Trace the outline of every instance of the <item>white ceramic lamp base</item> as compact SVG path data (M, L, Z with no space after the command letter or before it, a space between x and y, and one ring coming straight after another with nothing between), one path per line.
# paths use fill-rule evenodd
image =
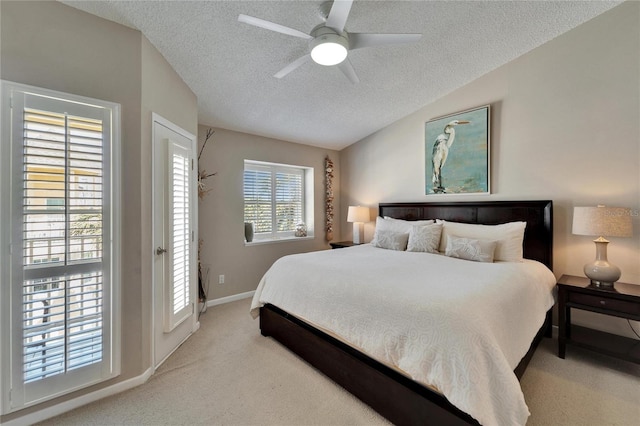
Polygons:
M364 242L364 223L362 222L354 222L353 225L353 243L356 244L363 244Z
M616 266L609 263L607 259L607 246L609 241L601 237L593 241L596 243L596 258L594 262L589 263L584 266L584 272L587 277L591 279L592 284L599 287L611 288L616 281L621 277L621 270Z

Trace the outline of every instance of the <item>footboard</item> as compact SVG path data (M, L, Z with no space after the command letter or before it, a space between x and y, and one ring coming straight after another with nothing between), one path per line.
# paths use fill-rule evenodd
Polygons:
M262 335L272 337L330 378L393 423L399 425L479 425L477 421L453 405L442 395L425 387L336 339L272 305L267 305L260 309L260 327ZM519 380L522 376L526 368L543 336L551 337L551 310L548 310L545 322L534 339L529 350L514 371Z
M278 341L396 425L461 425L478 424L474 419L451 404L446 398L382 364L272 305L266 305L260 311L260 328L263 335L272 337Z

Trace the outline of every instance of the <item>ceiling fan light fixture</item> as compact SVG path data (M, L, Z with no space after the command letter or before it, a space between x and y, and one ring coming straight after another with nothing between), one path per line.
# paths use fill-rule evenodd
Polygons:
M321 65L328 66L336 65L342 62L346 59L348 51L348 42L347 38L334 32L330 29L325 27L323 30L329 30L328 32L316 36L311 42L311 57L313 61Z
M314 61L315 62L321 65L328 66L336 65L344 61L347 55L347 49L339 43L325 42L327 43L322 43L313 48L311 52L311 56Z

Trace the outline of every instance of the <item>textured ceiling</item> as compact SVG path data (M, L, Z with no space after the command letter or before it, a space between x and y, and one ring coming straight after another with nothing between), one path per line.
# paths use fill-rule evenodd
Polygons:
M284 66L308 52L308 41L237 22L238 14L245 14L278 23L307 33L322 21L320 1L119 1L61 1L66 4L141 31L164 56L198 97L199 123L283 140L335 149L342 149L432 102L450 92L615 6L619 1L388 1L355 0L345 27L348 32L391 33L423 33L418 43L365 48L349 52L349 58L361 81L354 85L335 67L324 67L309 61L280 80L272 76Z

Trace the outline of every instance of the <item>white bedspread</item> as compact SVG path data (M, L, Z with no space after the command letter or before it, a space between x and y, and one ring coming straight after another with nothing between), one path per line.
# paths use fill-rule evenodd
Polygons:
M556 278L542 263L526 260L520 263L479 263L432 254L394 251L363 245L345 249L331 250L286 256L275 262L260 282L252 302L251 313L256 318L262 305L270 303L312 324L331 331L343 340L377 360L401 370L414 380L435 387L453 404L485 425L524 425L529 414L520 385L513 371L527 351L536 333L544 322L546 312L554 303L552 292Z

